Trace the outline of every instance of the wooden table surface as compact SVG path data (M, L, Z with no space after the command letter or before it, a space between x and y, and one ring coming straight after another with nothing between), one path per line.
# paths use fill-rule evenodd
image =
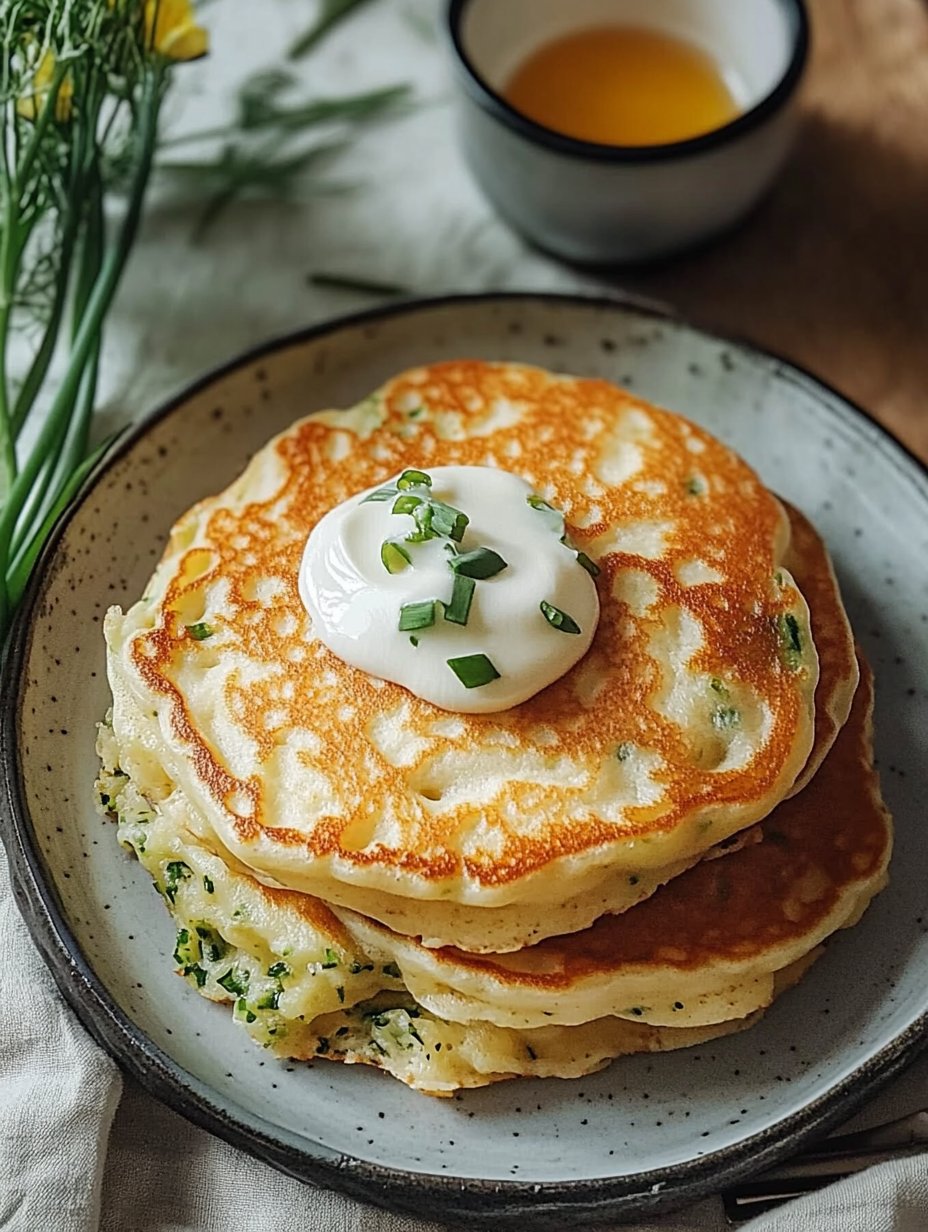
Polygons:
M812 0L813 51L802 94L802 124L794 155L771 197L737 233L700 252L651 271L619 276L620 285L672 302L693 319L751 339L803 364L871 411L906 444L928 462L928 2L924 0Z

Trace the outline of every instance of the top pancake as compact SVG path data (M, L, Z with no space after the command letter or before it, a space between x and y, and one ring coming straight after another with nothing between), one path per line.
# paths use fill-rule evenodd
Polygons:
M817 664L805 602L783 564L790 532L783 510L743 461L701 429L598 380L563 378L522 366L460 361L404 373L352 411L313 414L271 442L227 491L195 507L178 524L145 598L126 614L107 618L111 677L159 727L157 758L230 851L268 880L350 905L355 889L484 906L571 898L621 870L657 869L693 857L770 812L792 787L811 750ZM307 534L329 507L409 466L499 465L521 475L565 514L575 542L600 563L601 619L590 653L562 679L514 709L490 715L452 715L346 665L317 642L297 593L297 572ZM188 632L199 621L212 631L204 641Z

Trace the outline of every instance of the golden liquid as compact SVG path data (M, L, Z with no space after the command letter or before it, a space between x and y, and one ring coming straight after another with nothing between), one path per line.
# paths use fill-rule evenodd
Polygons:
M525 116L550 129L575 138L610 145L658 145L691 138L717 128L732 120L740 111L715 62L706 53L681 40L652 30L618 27L600 27L574 32L539 48L515 72L502 93L510 104Z

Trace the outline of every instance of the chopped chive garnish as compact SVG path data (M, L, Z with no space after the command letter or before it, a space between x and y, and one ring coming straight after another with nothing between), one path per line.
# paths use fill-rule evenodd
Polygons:
M210 894L214 893L214 884L211 878L205 875L204 874L203 879L204 890Z
M182 861L170 861L165 868L165 896L173 905L179 884L184 880L191 878L192 874L190 868Z
M219 962L227 953L229 947L219 932L207 924L200 924L196 926L196 931L201 941L204 955L209 962Z
M242 997L235 1003L235 1012L238 1016L243 1017L247 1024L253 1023L256 1019L257 1015L249 1008L244 998Z
M196 982L196 987L201 988L205 985L207 978L207 972L198 964L192 964L185 967L183 973L185 977L193 976Z
M540 610L550 625L559 631L570 634L581 634L581 628L571 616L553 605L541 600Z
M439 533L432 525L433 521L434 508L431 502L421 502L412 512L418 533L426 539L437 537Z
M247 992L249 980L247 971L242 971L233 966L221 977L217 980L218 984L232 994L238 996L242 996Z
M361 503L386 502L394 498L397 494L397 489L392 487L384 487L372 492L362 499Z
M395 574L400 572L411 564L411 557L408 551L400 543L388 539L382 543L380 551L381 560L388 573Z
M198 962L201 956L201 950L200 943L196 936L192 936L187 928L182 928L177 931L176 938L176 944L173 957L175 962L180 966L187 966Z
M430 501L429 506L431 511L430 522L431 529L438 534L449 537L456 542L460 542L470 519L461 511L442 502Z
M374 971L374 963L367 963L363 964L353 960L349 967L350 974L355 975L367 971Z
M600 568L587 554L582 551L577 551L577 561L593 578L598 577L601 571Z
M410 644L415 648L417 648L419 644L419 638L413 635L409 637Z
M616 749L616 756L618 761L623 762L629 758L634 750L634 745L630 742L621 742Z
M401 606L398 627L399 631L408 632L434 626L436 615L436 600L431 600L412 603Z
M322 964L323 969L331 969L337 967L339 963L338 953L331 948L327 947L325 951L325 960Z
M485 579L493 577L508 567L506 562L499 554L492 550L484 547L479 547L471 551L454 556L449 562L450 566L454 572L470 578Z
M394 514L413 514L417 509L423 505L423 501L421 497L411 493L404 493L397 496L391 511Z
M382 969L384 974L392 978L399 979L401 978L401 971L398 965L394 962L389 962L391 963L384 964ZM384 1022L378 1025L386 1025Z
M799 623L792 613L784 613L777 618L777 627L780 645L781 657L785 665L791 670L797 670L801 663L802 651L802 642Z
M444 605L444 620L466 626L476 586L473 577L456 573L455 575L450 603Z
M487 656L482 653L448 659L447 663L464 687L469 689L484 686L500 678L500 674Z
M278 961L269 968L267 973L269 977L279 979L286 975L290 974L290 967L284 962Z
M684 486L688 495L697 496L705 494L706 490L705 482L699 476L692 476L686 482Z
M729 696L729 691L722 681L718 678L713 677L710 681L710 688L721 697L726 698Z
M344 986L336 986L336 992L340 1003L344 1003L345 999L345 991Z
M396 486L400 491L404 491L412 487L432 487L432 479L428 474L420 470L408 469L403 472L397 481Z
M526 498L527 503L534 509L560 513L556 508L543 498L535 493L531 493Z
M741 716L739 711L733 707L723 707L719 706L714 712L712 716L712 722L714 727L719 730L726 730L734 728L740 725Z
M207 622L198 622L185 627L191 638L197 641L202 641L214 635L215 631Z
M260 996L255 1003L256 1009L278 1009L281 988L277 988L264 993Z

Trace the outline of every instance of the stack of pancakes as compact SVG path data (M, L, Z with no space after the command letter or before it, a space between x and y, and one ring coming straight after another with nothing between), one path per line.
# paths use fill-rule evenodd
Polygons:
M745 1028L814 961L830 934L854 923L885 882L892 832L871 760L872 676L859 658L826 550L808 521L773 497L744 462L699 427L598 380L569 379L520 365L453 362L405 372L352 410L314 413L268 444L225 492L193 507L176 525L144 597L124 614L114 607L105 620L113 711L101 728L99 799L177 917L176 968L209 999L232 1002L235 1020L278 1056L370 1063L433 1095L516 1076L581 1076L622 1054L681 1047ZM496 465L520 475L565 515L573 542L599 564L600 623L588 654L560 680L514 708L491 714L450 713L343 663L319 642L297 592L298 569L308 533L329 508L411 466Z

